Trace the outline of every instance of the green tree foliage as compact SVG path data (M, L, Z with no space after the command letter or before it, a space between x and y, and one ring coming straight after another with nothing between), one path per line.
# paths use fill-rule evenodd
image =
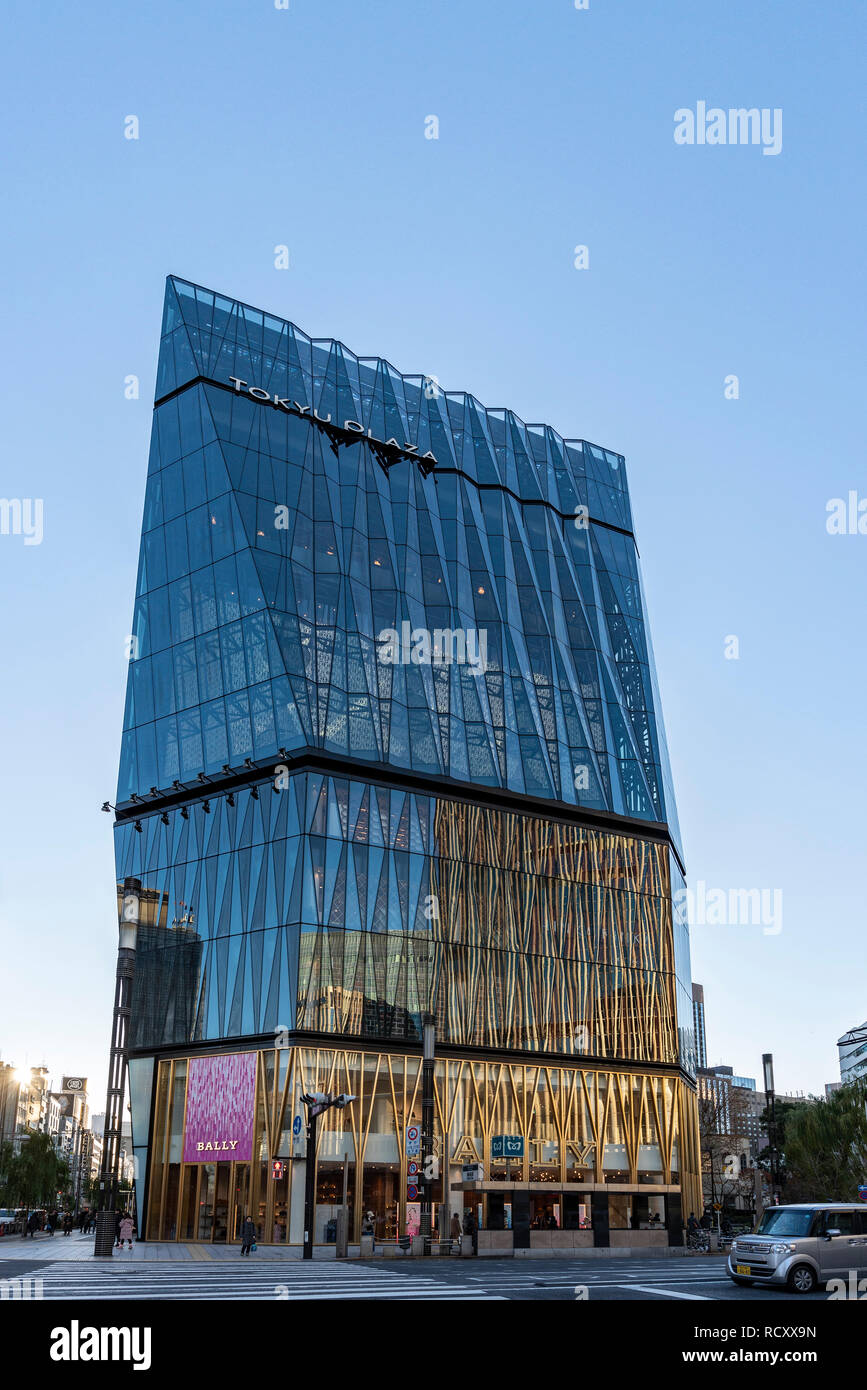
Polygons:
M855 1082L842 1087L827 1099L819 1099L811 1104L800 1106L787 1118L785 1144L786 1169L793 1184L814 1200L850 1201L857 1198L857 1188L867 1180L867 1083Z
M790 1131L790 1124L794 1117L809 1106L808 1101L778 1101L775 1106L775 1127L777 1158L777 1171L778 1181L785 1187L791 1176L787 1163L787 1137ZM762 1149L758 1156L759 1165L767 1174L771 1173L771 1149L770 1144ZM770 1133L770 1112L767 1106L762 1113L761 1123L766 1133Z
M40 1208L56 1205L58 1193L67 1194L70 1183L69 1165L59 1157L49 1135L27 1129L21 1140L19 1152L15 1153L11 1143L5 1144L0 1155L0 1205L8 1207Z

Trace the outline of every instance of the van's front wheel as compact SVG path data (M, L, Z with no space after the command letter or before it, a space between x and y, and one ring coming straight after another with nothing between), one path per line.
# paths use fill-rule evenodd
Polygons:
M787 1284L789 1291L802 1294L811 1293L816 1289L818 1282L815 1272L810 1266L802 1264L794 1267L789 1273Z

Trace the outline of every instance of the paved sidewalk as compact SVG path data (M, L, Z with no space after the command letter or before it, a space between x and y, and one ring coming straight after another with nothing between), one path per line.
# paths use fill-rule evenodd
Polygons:
M111 1259L94 1257L94 1234L84 1236L77 1231L68 1237L38 1233L34 1238L15 1236L0 1238L0 1273L4 1261L93 1262L97 1265L113 1266L164 1263L184 1264L199 1263L227 1263L245 1264L249 1261L301 1262L301 1247L259 1245L254 1255L242 1258L239 1244L208 1244L161 1242L135 1242L132 1249L114 1250ZM623 1257L604 1262L579 1258L579 1263L587 1272L602 1273L605 1266L620 1268L626 1266ZM422 1263L421 1257L406 1256L382 1261L386 1268L409 1268ZM335 1246L315 1247L314 1260L318 1263L335 1263ZM721 1258L712 1254L676 1251L689 1261L703 1265L707 1261ZM464 1263L479 1266L503 1262L489 1257ZM439 1257L434 1264L461 1264L457 1257ZM359 1246L349 1246L349 1260L357 1260L360 1253ZM518 1261L514 1264L527 1264L531 1270L537 1261ZM649 1257L642 1255L638 1262L643 1265ZM376 1265L383 1258L377 1252Z
M301 1247L258 1246L254 1256L240 1257L240 1244L224 1245L190 1244L170 1242L135 1242L132 1249L114 1250L111 1262L118 1265L139 1263L238 1262L242 1260L301 1260ZM19 1261L24 1260L61 1262L94 1260L98 1264L109 1263L107 1257L94 1257L95 1234L85 1236L76 1231L68 1237L40 1232L33 1237L5 1236L0 1240L0 1268L4 1260ZM316 1250L314 1258L318 1261L334 1260L333 1248L325 1247L321 1254ZM350 1246L350 1255L358 1255L359 1249Z

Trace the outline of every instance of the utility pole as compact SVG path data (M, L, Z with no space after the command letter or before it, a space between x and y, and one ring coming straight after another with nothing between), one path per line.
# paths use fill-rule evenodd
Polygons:
M422 1201L421 1205L420 1234L422 1238L422 1250L424 1254L430 1254L432 1204L431 1197L432 1184L431 1173L434 1150L434 1081L435 1059L435 1016L426 1012L422 1021L423 1056L422 1065L421 1190Z
M778 1175L778 1159L776 1137L774 1071L772 1054L763 1054L762 1058L766 1099L766 1103L768 1110L768 1131L771 1165L771 1177L772 1203L776 1203L777 1197Z
M329 1093L313 1092L306 1095L302 1090L301 1099L307 1109L308 1120L306 1134L307 1141L305 1159L305 1203L302 1259L313 1259L313 1242L315 1218L315 1189L317 1124L318 1116L331 1107L342 1109L357 1097L345 1094L334 1096Z
M115 1238L115 1211L122 1130L131 1001L138 927L140 919L141 880L127 877L124 881L119 929L115 999L114 1004L99 1201L94 1256L112 1257Z

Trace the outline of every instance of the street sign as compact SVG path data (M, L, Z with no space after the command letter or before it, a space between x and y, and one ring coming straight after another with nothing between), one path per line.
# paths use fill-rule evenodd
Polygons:
M410 1124L406 1130L406 1151L407 1157L417 1157L420 1153L421 1140L420 1135L420 1126L417 1124Z
M862 1185L858 1187L858 1191L859 1199L863 1201L867 1202L867 1185Z
M302 1125L302 1120L300 1115L296 1115L293 1121L293 1134L296 1138L301 1133Z
M412 1202L416 1201L418 1197L418 1190L417 1186L413 1184L409 1184L407 1187L407 1201Z
M414 1159L407 1162L407 1176L411 1179L417 1176L419 1172L419 1164Z
M491 1157L495 1159L524 1159L524 1137L520 1135L494 1135L491 1140Z
M471 1163L462 1165L461 1172L461 1179L464 1183L480 1181L484 1181L484 1165L480 1163Z
M272 1160L272 1179L277 1180L281 1179L284 1175L284 1163L280 1160Z

